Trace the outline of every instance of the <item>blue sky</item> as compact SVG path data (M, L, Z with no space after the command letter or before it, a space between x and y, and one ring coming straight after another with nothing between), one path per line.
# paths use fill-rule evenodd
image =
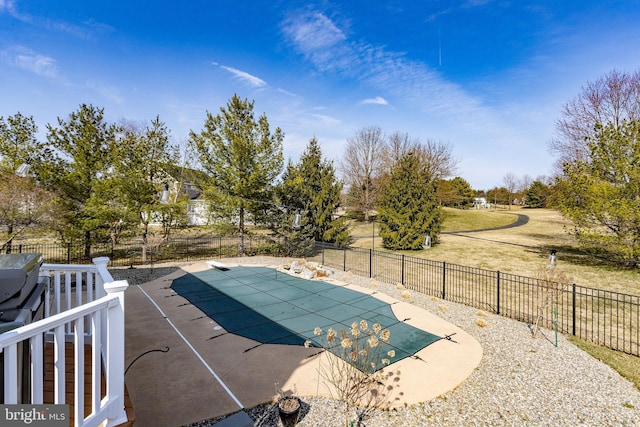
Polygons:
M46 123L55 124L85 103L104 108L108 120L150 121L158 114L171 130L173 142L185 144L190 130L201 131L207 112L217 113L233 94L255 100L255 113L266 113L271 125L285 131L285 157L297 160L311 137L317 136L326 158L338 161L347 139L362 127L378 126L386 132L407 132L413 137L450 143L459 162L458 173L479 190L501 185L506 174L534 177L551 174L553 159L547 149L563 104L577 95L585 84L615 69L632 73L640 67L640 1L514 1L472 0L308 2L273 0L269 2L227 0L167 1L88 1L0 0L0 117L18 113L34 116L44 140Z

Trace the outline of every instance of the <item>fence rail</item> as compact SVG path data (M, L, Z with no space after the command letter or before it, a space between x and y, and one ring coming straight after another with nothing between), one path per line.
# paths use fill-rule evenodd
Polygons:
M361 248L337 247L331 244L317 242L313 254L307 258L327 266L389 283L400 283L409 289L446 300L471 306L528 323L538 322L540 326L552 329L556 326L559 331L629 354L640 356L640 296L584 287L574 284L563 286L534 278L414 257L400 254ZM84 245L37 245L15 244L11 247L13 252L40 252L49 263L90 263L93 257L108 256L113 266L130 266L157 262L219 258L239 255L239 240L235 237L212 237L208 238L174 238L160 246L149 249L147 262L142 261L142 246L140 242L128 242L116 246L94 245L89 258L84 256ZM266 237L245 237L244 248L246 255L283 255L281 244Z
M119 243L115 245L105 244L93 244L87 254L84 245L80 243L55 244L37 244L15 243L10 247L12 253L30 253L34 252L43 254L47 263L80 264L91 264L93 258L102 257L109 257L111 266L128 266L152 264L162 262L199 260L217 257L237 256L239 252L239 240L235 237L212 237L208 238L173 238L159 245L146 247L146 260L143 259L143 246L141 241L131 241ZM244 251L245 255L277 254L279 246L271 239L264 237L246 237Z
M540 326L551 329L557 327L559 331L629 354L640 356L640 296L585 287L574 284L565 285L540 279L413 257L406 255L353 247L341 248L325 243L316 243L316 253L311 259L324 265L394 284L399 283L408 289L446 300L471 306L490 312L532 324L537 321Z

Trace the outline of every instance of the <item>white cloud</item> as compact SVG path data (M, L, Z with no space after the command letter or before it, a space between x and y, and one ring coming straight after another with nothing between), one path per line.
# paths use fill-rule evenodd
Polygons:
M0 13L6 12L10 15L16 19L27 22L31 20L28 16L20 14L17 10L16 5L14 0L0 0Z
M223 69L229 72L239 79L246 82L251 86L260 88L261 87L265 87L269 85L263 80L253 75L235 68L222 65L218 65ZM213 63L215 65L219 64Z
M327 115L319 114L311 114L311 118L312 116L317 122L320 126L327 126L336 127L340 125L341 124L341 120Z
M91 89L98 93L110 102L114 103L119 105L124 103L124 100L119 91L116 87L112 86L105 85L101 83L94 81L87 81L86 86Z
M291 38L301 51L310 53L319 49L329 48L346 39L345 34L328 18L324 15L318 12L309 12L296 15L284 22L283 31Z
M388 101L380 96L376 96L375 98L370 98L364 99L359 103L365 105L369 104L378 105L389 105Z
M22 46L13 46L0 52L0 58L6 63L10 65L33 73L45 77L56 79L60 79L60 73L57 65L57 61L53 58L36 52Z
M348 68L352 54L345 34L327 17L323 13L306 11L301 13L291 15L281 25L284 34L297 50L322 71L335 70Z
M440 123L454 123L472 133L488 133L496 140L506 141L514 136L513 130L500 118L500 114L483 104L481 100L465 91L462 87L443 78L441 74L424 63L411 60L401 53L390 51L384 47L360 41L350 41L331 20L321 13L304 11L286 18L282 26L286 40L309 61L319 71L325 73L333 73L341 78L348 78L387 94L391 94L406 107L426 115L422 119ZM323 41L314 42L308 41L314 36Z
M87 20L79 25L77 24L61 21L54 21L47 18L36 16L26 13L19 12L17 8L15 0L0 0L0 13L6 12L14 18L20 21L48 30L61 32L70 34L75 37L90 40L94 40L97 33L112 32L113 28L110 25L96 22L91 19Z

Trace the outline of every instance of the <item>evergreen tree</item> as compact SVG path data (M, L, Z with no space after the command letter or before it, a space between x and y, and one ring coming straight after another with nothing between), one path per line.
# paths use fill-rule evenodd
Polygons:
M110 216L102 215L108 222L112 243L116 242L118 233L127 229L136 230L140 225L143 248L142 260L146 261L150 235L150 224L157 222L163 224L163 231L160 241L166 240L172 227L179 225L179 219L184 218L186 210L186 203L179 199L176 179L167 172L180 162L178 147L170 145L169 130L158 116L143 130L132 124L125 126L123 137L119 141L112 155L118 160L115 164L114 173L107 187L101 190L110 194L109 201Z
M190 141L199 153L201 166L211 175L214 187L230 196L228 200L235 208L238 220L237 231L240 238L239 254L244 255L244 235L246 231L245 222L247 213L258 216L273 199L272 184L282 170L283 163L282 144L284 133L278 127L271 133L266 115L261 115L256 122L253 111L254 102L241 99L235 94L217 116L208 113L201 133L190 132Z
M438 180L437 193L439 202L443 206L462 208L471 204L474 199L475 193L468 182L464 179L459 176L449 180Z
M0 172L16 173L21 165L30 163L32 158L38 150L39 144L36 137L38 129L32 116L27 117L18 112L13 116L9 116L6 120L0 116Z
M525 192L524 199L525 206L531 208L542 208L547 207L548 198L550 194L550 187L539 180L535 180L529 187Z
M378 217L380 224L380 234L385 248L397 250L414 250L421 249L425 240L425 236L429 235L432 243L436 242L440 231L442 220L441 211L437 204L435 182L415 155L408 153L402 157L391 171L389 178L385 183L380 199L378 209Z
M280 202L283 208L284 219L276 223L276 229L280 228L280 233L286 233L288 227L292 229L292 239L296 244L294 249L301 254L307 253L313 246L314 241L323 241L344 245L348 242L349 234L345 218L332 218L339 205L342 188L342 183L337 180L333 163L323 159L321 149L315 136L309 142L298 164L289 163L277 191ZM298 223L292 227L298 214Z
M67 122L59 118L58 123L59 127L47 126L48 131L47 140L53 150L40 151L41 161L47 164L41 168L40 179L52 190L60 194L66 215L64 223L59 224L58 229L64 241L82 235L85 245L85 256L90 257L92 241L101 223L92 213L88 206L102 203L102 200L93 200L102 193L96 190L98 186L109 174L113 158L112 154L115 144L118 127L104 121L104 111L91 105L82 104L77 112L71 113Z

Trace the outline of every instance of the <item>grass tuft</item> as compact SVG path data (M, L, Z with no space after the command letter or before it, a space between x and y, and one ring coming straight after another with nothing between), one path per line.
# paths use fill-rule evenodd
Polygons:
M488 326L488 323L482 319L477 319L476 321L476 325L483 328Z

